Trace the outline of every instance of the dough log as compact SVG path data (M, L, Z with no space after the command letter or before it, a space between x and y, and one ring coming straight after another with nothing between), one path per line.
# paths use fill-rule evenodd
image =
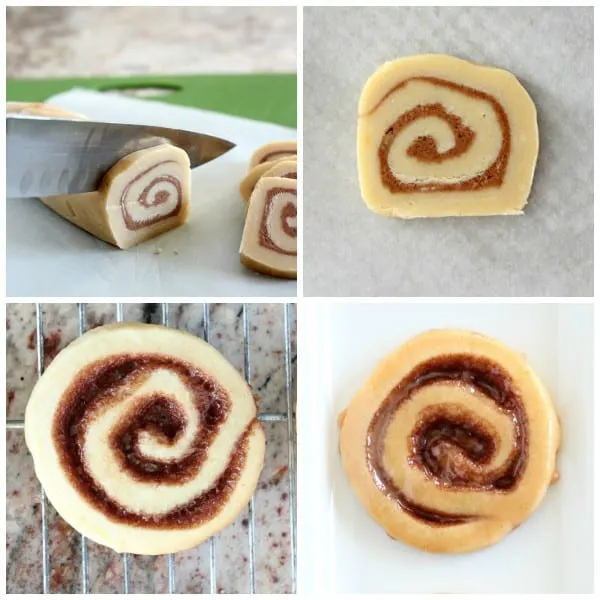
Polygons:
M424 333L408 341L383 361L359 391L340 420L340 449L342 462L352 487L367 512L390 536L422 550L441 553L469 552L493 545L527 519L541 502L556 474L556 456L560 441L559 422L548 392L521 355L496 341L475 333L456 330L438 330Z
M58 355L35 385L26 409L25 435L38 477L55 509L72 527L94 541L120 552L154 555L175 552L194 547L230 524L247 504L254 491L263 465L266 439L257 418L255 401L249 388L235 368L211 346L187 333L158 326L129 323L99 327L80 337Z
M252 168L240 184L240 193L245 203L247 204L254 189L258 181L263 177L282 177L286 178L297 179L297 162L295 158L284 158L278 160L261 163Z
M64 195L41 198L42 202L51 209L80 228L105 241L122 249L129 248L185 223L189 215L191 191L191 175L189 159L184 150L167 144L132 153L115 164L105 175L97 192ZM7 113L60 118L81 119L87 118L47 104L11 102L7 104Z
M257 184L250 199L240 250L241 263L256 271L285 278L296 278L297 266L297 180L280 177L264 177Z
M376 213L400 218L511 214L522 214L531 188L538 152L538 132L535 105L515 76L504 70L482 66L445 55L419 55L400 59L384 64L367 82L360 98L358 124L358 164L361 193L368 207Z

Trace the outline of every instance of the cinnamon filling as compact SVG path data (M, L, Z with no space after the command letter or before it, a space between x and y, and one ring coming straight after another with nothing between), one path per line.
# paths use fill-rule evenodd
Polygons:
M489 423L460 405L429 406L421 412L408 441L409 453L407 468L418 468L437 485L450 489L463 489L494 493L501 493L514 489L524 473L528 456L528 432L527 419L520 395L510 375L498 364L484 357L464 354L438 356L418 365L387 396L373 417L367 433L366 454L368 467L378 488L390 499L415 518L436 525L451 525L464 523L478 517L467 514L452 514L432 510L410 499L396 484L384 466L384 444L388 428L396 413L404 403L409 401L414 393L427 386L445 383L461 386L465 392L476 391L490 398L501 412L508 415L514 425L512 448L504 464L495 469L483 469L491 460L500 444L497 434Z
M297 190L279 187L267 190L259 232L259 242L261 246L278 253L287 255L296 256L297 252L285 250L276 244L269 234L268 228L267 224L273 209L273 202L276 195L282 193L287 193L295 195ZM295 204L290 201L283 206L278 216L280 223L280 228L287 236L297 238L297 228L289 224L288 220L297 217L297 208Z
M502 134L501 148L494 162L483 172L462 181L445 183L435 182L403 182L396 178L389 165L389 153L396 136L417 119L434 116L444 120L452 130L456 145L447 152L438 152L435 140L430 136L421 136L412 143L407 150L408 155L422 162L432 162L437 163L464 154L470 147L477 134L465 125L459 117L448 112L442 104L438 103L419 105L399 116L387 130L378 149L382 184L392 193L448 191L468 191L493 187L498 187L502 185L510 154L511 142L511 134L508 118L502 106L493 96L476 89L434 77L413 77L401 82L388 91L384 96L365 116L372 114L394 93L412 81L424 81L437 86L448 88L474 98L488 102L492 107L497 118Z
M157 369L166 369L177 375L189 391L198 414L197 431L185 454L179 458L162 460L141 454L139 440L142 433L149 433L162 444L173 446L182 436L188 423L185 415L174 398L158 392L146 397L140 397L110 433L109 442L119 468L135 481L177 486L197 477L207 458L209 449L231 410L231 400L219 384L194 366L183 361L156 354L117 355L96 362L83 369L64 394L53 422L52 436L61 464L71 483L85 499L111 519L125 524L168 529L196 526L213 518L227 501L235 488L246 461L248 437L256 421L252 422L238 440L223 471L210 488L187 503L162 514L148 514L133 512L125 508L104 492L101 481L96 481L86 465L84 450L86 433L97 415L118 403L122 397L130 397Z
M140 173L128 183L121 194L120 203L122 216L127 229L135 231L174 216L180 212L182 204L182 188L181 183L176 177L169 175L162 175L151 179L137 198L129 198L132 186L138 182L151 171L163 165L177 162L170 160L160 162ZM128 204L134 202L145 208L149 208L165 204L170 200L172 193L176 193L176 203L173 209L165 214L159 214L143 219L134 219L128 209ZM166 183L174 191L167 191L159 186ZM152 191L158 187L158 191Z

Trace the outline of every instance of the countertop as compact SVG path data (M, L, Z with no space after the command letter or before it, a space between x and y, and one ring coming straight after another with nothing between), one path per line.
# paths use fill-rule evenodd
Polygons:
M287 422L263 422L267 438L266 463L255 495L256 589L257 593L285 593L291 591L290 496L288 481L288 449ZM12 593L42 593L41 497L31 458L25 445L23 430L7 432L7 592ZM252 390L259 395L259 412L286 413L284 306L280 304L247 305L250 357L250 379ZM7 419L22 419L28 398L37 377L36 340L36 312L34 304L8 304L7 309ZM54 593L79 593L81 589L81 537L48 505L50 591ZM245 510L235 522L216 537L217 592L247 593L249 584L248 515ZM243 373L244 353L241 304L215 304L210 307L210 342ZM43 309L44 352L46 366L78 333L78 305L44 304ZM117 593L123 590L123 562L120 554L88 541L89 591L93 593ZM175 555L175 591L179 593L200 593L210 591L209 544L205 543L198 547ZM131 555L129 559L130 593L167 593L167 556L151 557ZM203 336L203 304L169 305L169 325ZM160 304L124 304L124 320L160 323L162 315ZM89 328L116 321L115 304L89 305L85 308L85 327ZM295 347L296 305L289 305L292 378L292 399L294 403L296 352Z
M7 78L39 77L114 76L152 73L159 74L240 73L263 72L296 72L296 7L6 7Z

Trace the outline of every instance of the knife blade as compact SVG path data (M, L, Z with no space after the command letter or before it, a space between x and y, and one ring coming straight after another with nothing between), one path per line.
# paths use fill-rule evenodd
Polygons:
M188 131L152 126L122 124L16 115L6 115L7 131L7 198L37 197L88 192L97 190L103 176L117 161L133 152L166 143L182 148L190 158L191 168L205 164L236 146L229 141L208 135Z

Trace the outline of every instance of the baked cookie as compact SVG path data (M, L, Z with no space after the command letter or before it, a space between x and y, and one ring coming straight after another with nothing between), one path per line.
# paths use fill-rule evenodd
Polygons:
M383 360L357 394L340 418L340 450L343 465L353 489L369 515L392 537L422 550L441 553L473 552L496 543L526 519L540 503L556 476L556 455L560 441L559 421L548 393L523 356L497 341L472 332L453 330L434 330L413 338Z
M94 541L121 552L151 555L175 552L194 547L231 523L252 497L263 465L266 439L257 418L255 402L250 389L236 369L216 349L188 333L159 326L129 323L99 327L83 335L58 354L34 387L25 413L25 435L38 477L55 509L72 527Z
M376 213L400 218L513 214L522 214L531 188L538 152L538 133L535 104L515 76L504 70L478 65L446 55L418 55L387 62L370 77L360 97L358 124L358 164L361 193L368 207Z

